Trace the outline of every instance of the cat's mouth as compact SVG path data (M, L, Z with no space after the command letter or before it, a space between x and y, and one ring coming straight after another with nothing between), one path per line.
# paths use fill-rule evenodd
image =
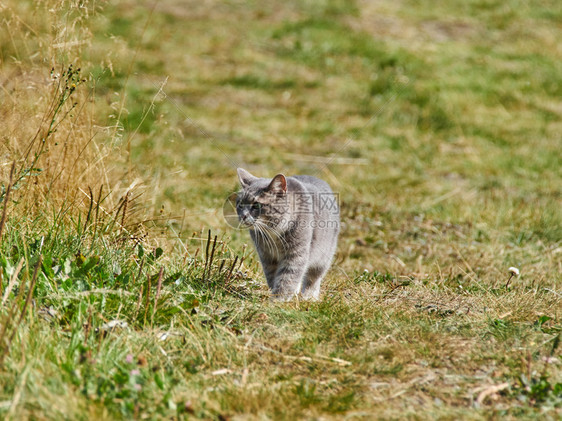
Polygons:
M243 228L253 229L256 226L254 225L256 224L252 223L241 221L240 223L240 227Z
M255 221L252 217L248 215L244 215L239 217L239 225L244 228L250 228L254 227L255 223Z

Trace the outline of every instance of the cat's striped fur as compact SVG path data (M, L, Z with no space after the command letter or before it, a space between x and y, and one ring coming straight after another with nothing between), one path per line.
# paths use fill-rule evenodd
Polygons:
M239 167L238 174L242 190L238 193L236 201L237 214L242 225L250 229L250 234L259 256L268 285L272 292L273 298L280 300L289 300L300 294L303 299L319 299L321 281L331 265L336 248L339 229L339 206L337 197L326 182L311 176L294 176L286 177L280 173L272 179L256 177Z

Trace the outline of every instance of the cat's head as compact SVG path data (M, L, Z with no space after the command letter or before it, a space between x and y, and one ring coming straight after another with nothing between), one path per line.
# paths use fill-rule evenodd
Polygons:
M287 191L287 182L286 178L283 174L279 174L271 179L260 178L254 176L242 168L238 168L237 172L242 189L237 195L236 200L236 209L239 220L242 225L248 228L256 228L256 225L266 226L274 229L281 228L290 220L290 209Z

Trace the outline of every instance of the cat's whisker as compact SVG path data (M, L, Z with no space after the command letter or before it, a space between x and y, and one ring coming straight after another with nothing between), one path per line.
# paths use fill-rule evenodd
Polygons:
M257 220L258 224L263 234L266 241L268 247L278 255L279 255L279 249L277 243L274 238L273 238L269 235L270 231L270 227L265 223L260 220Z
M256 238L265 245L269 248L268 240L267 236L264 232L259 220L256 220L253 226L254 227L254 231L256 234Z
M266 224L264 224L264 228L270 238L272 243L275 245L275 249L278 255L280 254L279 245L280 242L284 252L287 249L286 244L276 231Z
M275 239L280 242L284 250L288 250L288 243L279 231L273 227L270 226L266 224L264 224L267 232L269 233L267 234L272 234L272 238L274 236Z
M277 227L268 226L269 231L277 237L281 242L284 247L284 248L288 248L288 243L283 234Z

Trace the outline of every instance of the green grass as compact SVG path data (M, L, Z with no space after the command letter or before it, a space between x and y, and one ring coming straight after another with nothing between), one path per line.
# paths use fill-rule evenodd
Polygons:
M558 1L410 1L234 2L190 3L171 1L151 2L6 2L0 34L0 115L4 123L1 138L0 241L0 417L16 419L558 419L562 410L561 332L562 160L560 155L562 58L559 47L561 7ZM272 303L247 232L233 230L222 217L223 201L237 188L236 165L260 175L308 173L325 178L340 195L343 221L337 256L318 303ZM520 269L522 275L508 279L511 265Z

